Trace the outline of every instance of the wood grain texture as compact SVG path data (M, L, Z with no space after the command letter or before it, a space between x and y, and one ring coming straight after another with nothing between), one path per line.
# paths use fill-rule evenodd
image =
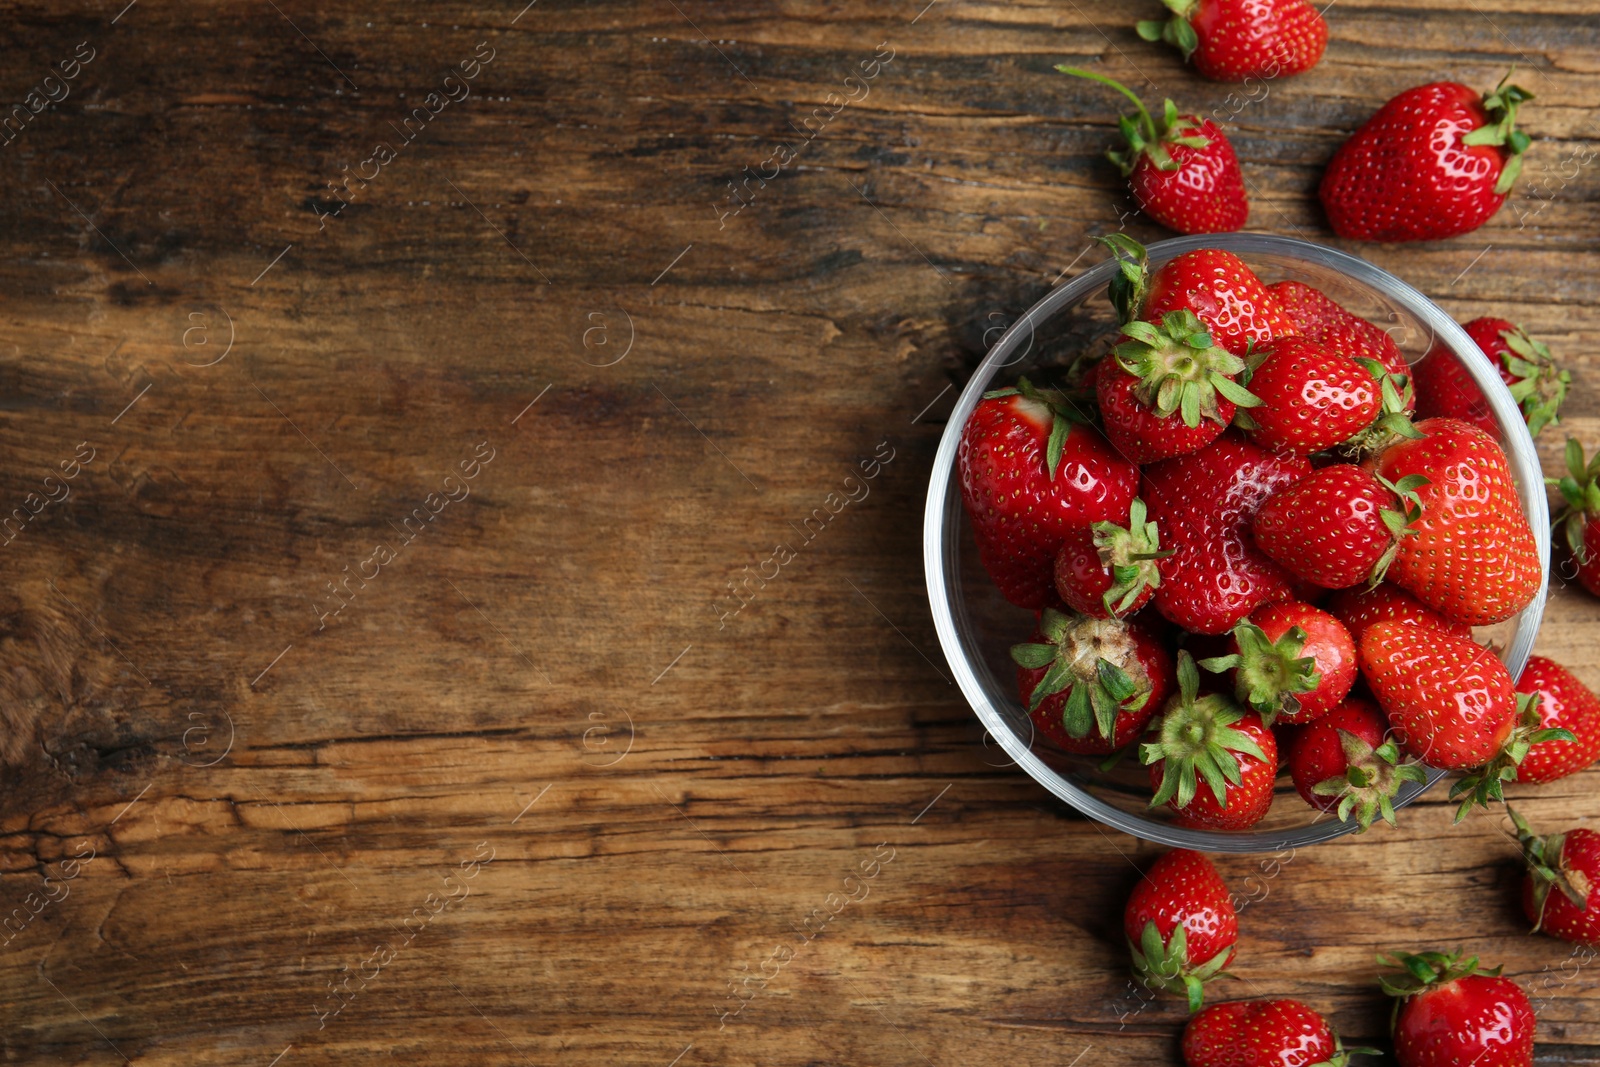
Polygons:
M1232 98L1131 33L1136 6L1113 0L854 4L826 1L372 5L0 5L0 99L19 102L84 41L94 52L62 100L0 146L0 504L28 517L8 531L0 612L0 913L24 916L0 936L0 1050L6 1063L341 1064L398 1055L415 1064L1175 1063L1180 1008L1132 995L1116 930L1122 897L1157 850L1081 820L985 747L933 638L918 555L921 503L944 412L995 328L1098 255L1084 250L1129 208L1106 162L1117 101L1050 68L1082 63L1226 120L1253 189L1252 228L1329 241L1312 190L1336 143L1389 94L1439 76L1490 86L1510 63L1539 99L1524 112L1535 142L1520 196L1479 233L1436 245L1358 250L1465 317L1503 313L1548 341L1574 371L1569 430L1600 442L1600 219L1595 168L1567 162L1600 146L1600 24L1589 1L1339 0L1327 57L1312 74ZM1409 811L1402 827L1278 858L1224 857L1218 865L1247 894L1237 994L1303 996L1359 1042L1382 1034L1370 956L1379 948L1469 944L1545 994L1540 1062L1600 1063L1600 970L1525 932L1513 906L1514 852L1488 816L1454 829L1438 799ZM1554 598L1539 646L1599 686L1600 603L1568 589ZM1528 796L1528 815L1552 827L1592 817L1594 773ZM494 57L406 143L404 123L483 42ZM809 118L881 45L894 53L863 97L821 125ZM796 528L876 454L871 490L808 538ZM729 185L788 141L797 157L730 216ZM741 611L727 587L797 537L804 545ZM341 184L382 141L395 152L367 184ZM733 983L778 970L735 1017Z

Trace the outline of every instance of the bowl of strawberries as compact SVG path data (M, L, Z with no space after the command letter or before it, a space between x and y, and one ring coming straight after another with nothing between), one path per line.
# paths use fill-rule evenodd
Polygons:
M1530 654L1546 597L1549 523L1541 469L1517 399L1468 334L1417 290L1364 260L1307 241L1239 232L1179 238L1143 247L1120 234L1104 239L1112 257L1050 292L1004 332L963 389L937 451L924 519L925 571L936 629L957 681L987 732L1037 783L1091 818L1152 841L1208 852L1275 850L1323 841L1383 821L1449 773L1460 812L1497 798L1531 748L1565 742L1512 687ZM1476 420L1416 413L1418 375L1471 393Z

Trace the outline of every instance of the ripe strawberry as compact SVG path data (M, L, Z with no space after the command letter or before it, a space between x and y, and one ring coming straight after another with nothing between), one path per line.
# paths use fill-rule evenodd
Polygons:
M1365 368L1342 355L1302 336L1287 336L1269 341L1257 350L1260 361L1249 380L1251 392L1262 402L1238 420L1255 443L1270 449L1307 455L1333 446L1370 426L1379 414L1381 404L1378 384Z
M1558 413L1570 385L1571 374L1557 365L1549 348L1505 319L1483 317L1466 322L1463 327L1500 376L1520 406L1530 434L1536 434L1545 426L1559 421ZM1498 437L1500 432L1488 402L1452 348L1437 342L1413 371L1419 413L1424 417L1448 416L1467 421Z
M1421 439L1400 441L1384 450L1377 459L1377 474L1394 482L1416 475L1427 480L1415 490L1422 516L1412 525L1417 535L1403 538L1388 576L1428 606L1451 618L1474 625L1487 625L1508 619L1531 601L1539 589L1542 570L1533 535L1515 492L1508 463L1499 445L1480 429L1457 419L1426 419L1416 425Z
M1112 357L1101 361L1096 378L1097 397L1108 439L1125 456L1140 465L1194 452L1217 438L1235 416L1236 406L1254 406L1261 402L1232 378L1245 369L1244 361L1216 344L1192 311L1180 310L1164 314L1160 327L1137 319L1123 326L1125 340L1116 346Z
M1413 533L1410 524L1420 517L1420 504L1414 495L1421 481L1415 478L1398 485L1386 484L1358 465L1338 464L1319 469L1270 497L1252 519L1252 533L1257 547L1300 579L1325 588L1342 589L1364 581L1379 582L1399 550L1399 541Z
M1210 120L1187 114L1180 116L1172 100L1165 101L1162 119L1154 119L1136 94L1110 77L1060 64L1057 71L1099 82L1126 96L1136 108L1134 116L1123 116L1119 121L1128 149L1109 152L1108 157L1119 167L1141 209L1159 223L1184 235L1238 231L1245 225L1249 210L1244 183L1234 149L1221 128Z
M1481 100L1472 89L1454 82L1435 82L1408 90L1389 101L1335 152L1318 190L1333 230L1341 237L1387 242L1445 239L1477 229L1500 208L1522 166L1522 154L1529 145L1528 135L1514 128L1517 107L1533 95L1504 81Z
M1216 693L1200 696L1198 670L1188 651L1179 650L1177 671L1180 693L1168 700L1152 730L1156 739L1140 745L1140 758L1148 766L1154 795L1151 808L1167 802L1180 826L1219 830L1244 830L1262 820L1270 806L1278 764L1276 738L1257 713L1240 709L1230 698Z
M1385 583L1371 589L1346 589L1334 594L1326 605L1327 610L1345 624L1358 646L1366 629L1376 622L1391 621L1440 629L1460 637L1471 638L1472 632L1470 625L1449 619L1426 607L1408 593L1391 584Z
M1426 774L1416 762L1401 761L1396 743L1388 737L1389 721L1375 705L1365 699L1349 698L1318 720L1296 730L1288 747L1288 765L1297 793L1310 805L1323 811L1335 811L1342 822L1354 815L1363 832L1379 815L1391 825L1395 824L1393 800L1403 781L1425 782Z
M1213 672L1231 671L1237 698L1241 705L1259 713L1266 723L1306 724L1332 711L1348 694L1357 676L1356 648L1348 632L1335 617L1308 604L1292 600L1277 602L1259 609L1233 629L1233 654L1202 660L1200 665Z
M1372 359L1378 362L1392 375L1409 376L1410 370L1403 354L1389 334L1372 323L1352 313L1316 288L1296 280L1284 280L1267 287L1292 323L1301 334L1354 360ZM1409 400L1408 410L1415 405L1414 397Z
M1128 526L1121 526L1114 522L1101 522L1067 535L1054 561L1055 588L1065 603L1078 612L1095 618L1124 617L1137 611L1145 605L1161 581L1156 561L1168 555L1160 550L1157 526L1146 519L1146 506L1136 497L1130 507Z
M1150 322L1159 322L1168 312L1185 309L1193 312L1207 329L1214 343L1241 357L1274 339L1298 332L1273 295L1248 266L1233 253L1219 249L1199 249L1179 255L1162 266L1140 284L1134 283L1113 294L1114 303L1135 313L1123 318L1138 317Z
M1569 473L1558 479L1546 478L1546 483L1557 487L1566 505L1556 519L1557 527L1563 531L1576 568L1576 577L1590 593L1600 597L1600 451L1585 465L1582 444L1575 438L1568 438L1565 449L1565 458Z
M1252 77L1269 80L1310 70L1321 58L1328 40L1328 27L1321 13L1306 0L1162 0L1174 14L1169 21L1142 21L1137 24L1138 34L1147 41L1164 41L1179 48L1205 78L1236 83Z
M1283 999L1266 1001L1230 1002L1208 1007L1191 1017L1183 1034L1182 1051L1186 1067L1346 1067L1352 1054L1379 1055L1376 1050L1361 1048L1345 1049L1325 1018L1299 1001Z
M1399 958L1380 956L1378 961L1401 970L1400 974L1382 977L1380 987L1390 996L1398 998L1393 1024L1395 1053L1401 1067L1532 1067L1536 1019L1526 994L1514 981L1499 976L1501 969L1479 970L1477 957L1461 958L1459 953L1427 952Z
M1087 754L1109 754L1134 740L1171 693L1175 683L1173 662L1165 647L1137 625L1118 620L1071 616L1046 608L1041 614L1037 630L1028 642L1013 646L1011 654L1018 667L1017 677L1020 697L1039 731L1066 751Z
M1238 933L1237 914L1228 890L1212 863L1201 853L1176 848L1160 857L1129 896L1124 913L1124 932L1130 949L1135 977L1150 989L1186 994L1191 1012L1200 1010L1205 983L1220 975L1234 956Z
M1305 458L1268 452L1228 432L1198 453L1158 462L1145 469L1143 497L1163 543L1175 554L1158 562L1162 581L1153 599L1159 611L1175 624L1195 633L1218 634L1226 632L1260 605L1288 597L1292 592L1289 574L1254 547L1248 528L1257 508L1276 491L1311 472Z
M1565 728L1575 736L1576 742L1555 741L1532 745L1518 769L1518 780L1535 783L1554 781L1586 768L1600 758L1600 699L1564 667L1544 657L1531 656L1516 683L1516 692L1537 695L1540 725L1545 728Z
M1100 434L1081 419L1060 393L1035 388L1024 379L1016 387L987 393L964 426L957 456L962 495L984 566L1006 598L1021 607L1037 609L1050 597L1053 557L1069 532L1102 521L1113 521L1126 515L1138 488L1139 472L1133 463L1116 453Z
M1521 816L1507 807L1518 833L1528 870L1523 884L1522 901L1524 911L1533 926L1533 932L1541 932L1578 944L1600 945L1600 832L1583 828L1544 837L1535 835Z

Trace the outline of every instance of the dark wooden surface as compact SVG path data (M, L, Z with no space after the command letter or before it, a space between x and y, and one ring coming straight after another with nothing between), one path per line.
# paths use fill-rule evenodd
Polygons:
M577 4L123 3L4 6L0 94L10 107L88 43L69 95L0 145L0 502L30 518L6 528L0 614L0 909L15 917L0 947L0 1058L12 1063L345 1064L393 1056L414 1064L1173 1063L1182 1010L1129 992L1115 917L1151 847L1082 821L986 748L937 648L923 592L918 531L927 470L951 400L993 329L1099 254L1085 249L1129 208L1105 161L1117 101L1050 68L1078 62L1227 120L1254 193L1253 229L1328 239L1312 190L1338 140L1394 91L1443 76L1487 87L1516 62L1536 143L1517 199L1478 234L1427 246L1361 249L1457 314L1505 313L1551 343L1576 376L1569 428L1600 444L1600 217L1596 214L1600 17L1580 0L1338 0L1327 59L1309 76L1237 90L1200 81L1129 28L1157 6L1106 0ZM1512 905L1514 852L1490 817L1455 828L1439 802L1409 810L1402 828L1283 856L1218 860L1247 896L1236 994L1302 996L1359 1040L1383 1031L1370 957L1377 948L1470 945L1537 988L1544 1062L1600 1061L1599 969L1525 930ZM1540 647L1599 685L1600 604L1566 591L1553 600ZM877 474L742 607L728 594L877 453ZM1553 828L1596 814L1593 772L1529 797L1527 813ZM328 191L382 142L394 149L368 185ZM777 176L728 189L786 142L798 150ZM475 54L494 57L468 83L444 78Z

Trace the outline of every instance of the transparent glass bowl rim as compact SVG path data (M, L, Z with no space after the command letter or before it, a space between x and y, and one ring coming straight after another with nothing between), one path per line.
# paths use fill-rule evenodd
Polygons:
M1353 831L1356 825L1331 818L1292 830L1232 833L1188 829L1117 808L1080 789L1043 762L1011 729L984 689L963 650L946 583L947 535L956 534L945 522L961 430L996 372L1039 325L1108 283L1118 264L1110 257L1043 296L1001 336L971 376L950 415L935 455L924 516L923 545L926 582L936 631L956 681L987 732L1031 778L1092 819L1152 842L1202 851L1240 853L1283 850L1327 841ZM1429 328L1435 341L1450 346L1487 399L1497 423L1541 561L1541 582L1535 598L1518 614L1515 637L1501 655L1514 679L1519 676L1531 653L1548 592L1550 525L1542 472L1533 440L1508 389L1463 328L1414 287L1359 257L1304 240L1268 234L1238 233L1173 238L1148 245L1152 265L1198 248L1224 248L1249 262L1252 255L1293 258L1343 275L1384 295ZM1402 795L1397 807L1410 802L1446 774L1432 769L1426 782Z

